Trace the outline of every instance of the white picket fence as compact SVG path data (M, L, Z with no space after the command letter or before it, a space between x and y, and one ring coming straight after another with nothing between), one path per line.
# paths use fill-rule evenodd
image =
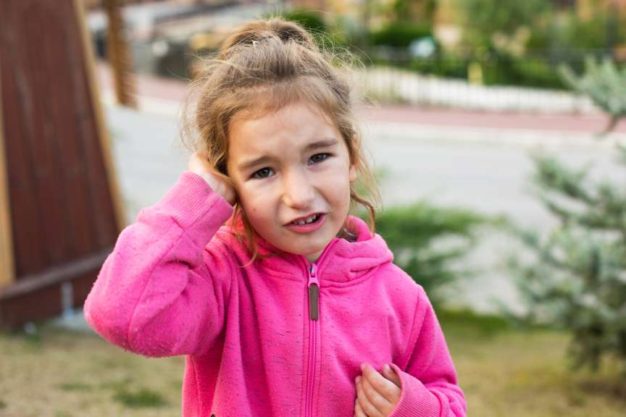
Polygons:
M388 67L374 67L363 71L355 72L355 81L357 86L362 89L362 94L375 100L386 101L393 101L414 104L451 107L472 110L533 112L546 113L585 113L597 111L589 99L569 92L515 87L501 87L474 85L462 80L443 79Z

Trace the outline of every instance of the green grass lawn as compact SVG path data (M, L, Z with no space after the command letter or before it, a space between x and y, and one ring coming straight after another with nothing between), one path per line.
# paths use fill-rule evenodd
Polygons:
M183 366L183 358L149 359L131 354L109 345L92 335L59 330L43 326L38 336L0 333L0 417L30 417L115 416L152 417L180 415L180 390ZM497 319L471 316L467 314L442 313L440 317L456 364L461 384L467 395L470 416L485 417L496 416L517 417L580 416L609 417L626 415L626 384L620 384L617 375L608 370L598 375L568 372L564 357L568 337L561 332L545 330L513 330Z

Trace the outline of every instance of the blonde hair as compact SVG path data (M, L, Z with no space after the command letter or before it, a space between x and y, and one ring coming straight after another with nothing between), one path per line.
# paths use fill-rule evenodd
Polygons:
M370 230L375 231L375 205L380 200L374 177L365 158L361 145L361 135L356 126L350 85L341 70L331 64L336 56L320 50L311 35L298 24L278 18L272 19L252 21L236 29L223 43L216 57L205 62L204 67L192 85L192 95L187 106L194 105L193 111L186 111L188 119L184 124L183 139L192 141L190 148L206 152L210 163L225 182L231 184L227 170L229 126L234 117L258 117L277 111L286 105L300 101L316 105L336 126L347 146L351 163L357 170L358 184L350 186L351 206L358 204L364 207L368 213ZM236 203L234 219L241 216L248 245L256 258L257 248L254 242L254 232L241 206Z

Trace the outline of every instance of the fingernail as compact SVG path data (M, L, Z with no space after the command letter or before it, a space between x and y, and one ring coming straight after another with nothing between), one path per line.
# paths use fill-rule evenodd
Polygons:
M391 368L389 364L385 364L384 366L384 370L387 372L391 372Z
M360 366L360 368L363 372L365 369L365 365L363 362Z

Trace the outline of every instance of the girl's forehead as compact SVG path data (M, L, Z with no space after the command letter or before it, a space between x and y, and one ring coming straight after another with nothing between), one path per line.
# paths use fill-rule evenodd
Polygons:
M292 116L296 115L300 116L304 115L318 119L324 119L324 123L334 125L334 121L329 114L329 109L325 111L324 107L320 104L303 99L293 100L285 102L276 101L271 98L266 98L259 96L245 107L233 115L230 121L231 125L235 123L260 121L272 119L282 119L289 120Z
M324 112L305 103L293 103L275 111L259 115L252 115L248 113L244 113L233 118L229 131L229 144L231 149L243 146L250 148L261 148L278 144L285 145L291 143L295 144L312 141L324 137L340 137L340 133L333 122Z

